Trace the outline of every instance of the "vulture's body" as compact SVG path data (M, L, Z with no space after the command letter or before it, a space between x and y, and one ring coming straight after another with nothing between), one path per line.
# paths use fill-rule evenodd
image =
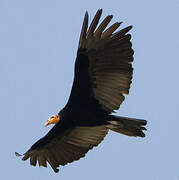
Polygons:
M46 167L48 162L56 173L58 170L59 165L64 165L85 156L87 152L102 141L108 132L110 130L130 136L136 136L143 137L146 135L143 132L146 121L137 119L115 116L110 114L119 108L124 99L124 94L128 94L131 82L133 69L131 63L133 60L133 52L131 42L130 43L131 36L128 32L132 27L130 26L115 33L113 33L119 26L122 23L115 23L105 31L106 27L113 17L108 15L97 28L98 22L101 16L102 10L98 10L89 28L88 27L88 14L86 13L83 23L75 65L75 71L74 80L70 96L66 106L52 119L57 119L56 124L48 133L48 134L35 143L24 155L23 160L30 158L30 164L35 166L37 162L42 166ZM20 155L17 152L16 155Z

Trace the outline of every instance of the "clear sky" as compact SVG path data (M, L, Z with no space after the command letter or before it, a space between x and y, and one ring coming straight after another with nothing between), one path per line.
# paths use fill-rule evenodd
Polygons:
M0 0L0 103L1 118L0 135L1 142L0 147L0 179L39 180L56 179L71 180L69 179L82 180L100 179L107 180L111 179L132 180L179 180L179 122L178 115L179 99L178 95L179 89L178 73L179 59L179 0L152 0L148 1L140 0L131 1L127 0L111 0L67 1L53 0ZM134 76L130 92L117 114L118 115L141 118L148 120L146 138L133 138L110 132L102 143L87 154L85 158L61 168L58 174L54 173L50 167L46 168L33 167L27 162L22 161L14 155L15 151L23 153L37 140L48 132L51 127L45 129L43 125L50 115L58 112L65 105L70 93L73 76L73 69L82 22L86 10L88 11L91 19L99 8L103 8L103 18L110 13L114 15L113 22L120 21L124 22L122 26L133 25L132 34L133 47L135 51Z

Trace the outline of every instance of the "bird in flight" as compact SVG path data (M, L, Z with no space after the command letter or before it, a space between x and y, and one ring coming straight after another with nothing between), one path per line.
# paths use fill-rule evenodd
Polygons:
M23 156L22 160L30 159L30 164L36 167L37 161L40 167L41 166L47 167L47 161L55 172L59 171L58 166L63 166L84 157L89 150L101 143L101 142L110 130L129 136L140 137L145 137L143 130L145 130L146 120L125 117L112 115L114 111L119 109L121 104L124 100L124 95L129 93L133 70L132 65L134 52L132 48L131 40L131 36L128 32L131 30L132 26L129 26L119 31L118 28L121 24L121 22L117 22L106 28L110 22L113 16L109 15L98 25L102 13L102 9L99 9L95 15L89 27L88 26L88 13L86 12L84 19L80 36L74 71L74 79L70 96L64 108L57 114L49 118L45 124L46 127L51 124L55 124L51 130L43 137L31 146L29 150L22 155L16 152L16 156Z

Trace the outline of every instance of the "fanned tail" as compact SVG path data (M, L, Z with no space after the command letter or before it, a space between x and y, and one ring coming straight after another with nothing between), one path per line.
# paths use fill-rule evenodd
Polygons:
M107 122L110 124L106 126L111 130L125 135L139 137L145 137L145 135L143 131L147 129L144 127L147 123L147 121L145 120L124 117L111 115L110 117L111 119Z

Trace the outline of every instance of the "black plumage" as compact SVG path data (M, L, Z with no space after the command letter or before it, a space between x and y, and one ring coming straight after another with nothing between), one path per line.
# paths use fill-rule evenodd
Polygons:
M121 23L115 23L106 30L105 30L112 18L112 15L106 17L98 27L97 26L103 10L99 9L97 12L89 28L88 27L88 13L86 12L80 37L76 61L75 62L75 72L73 85L69 99L65 107L58 113L59 121L48 133L48 134L35 143L23 156L22 160L26 160L30 157L30 165L36 166L37 161L39 165L46 167L48 162L56 173L58 172L58 168L61 164L63 166L69 163L84 157L87 152L102 141L108 132L110 130L130 136L135 136L144 137L145 135L143 131L147 121L143 120L112 115L111 113L118 109L124 100L124 94L128 94L132 78L132 74L133 70L132 65L134 51L130 40L132 35L128 34L132 26L127 27L114 33ZM19 156L21 154L15 153Z

